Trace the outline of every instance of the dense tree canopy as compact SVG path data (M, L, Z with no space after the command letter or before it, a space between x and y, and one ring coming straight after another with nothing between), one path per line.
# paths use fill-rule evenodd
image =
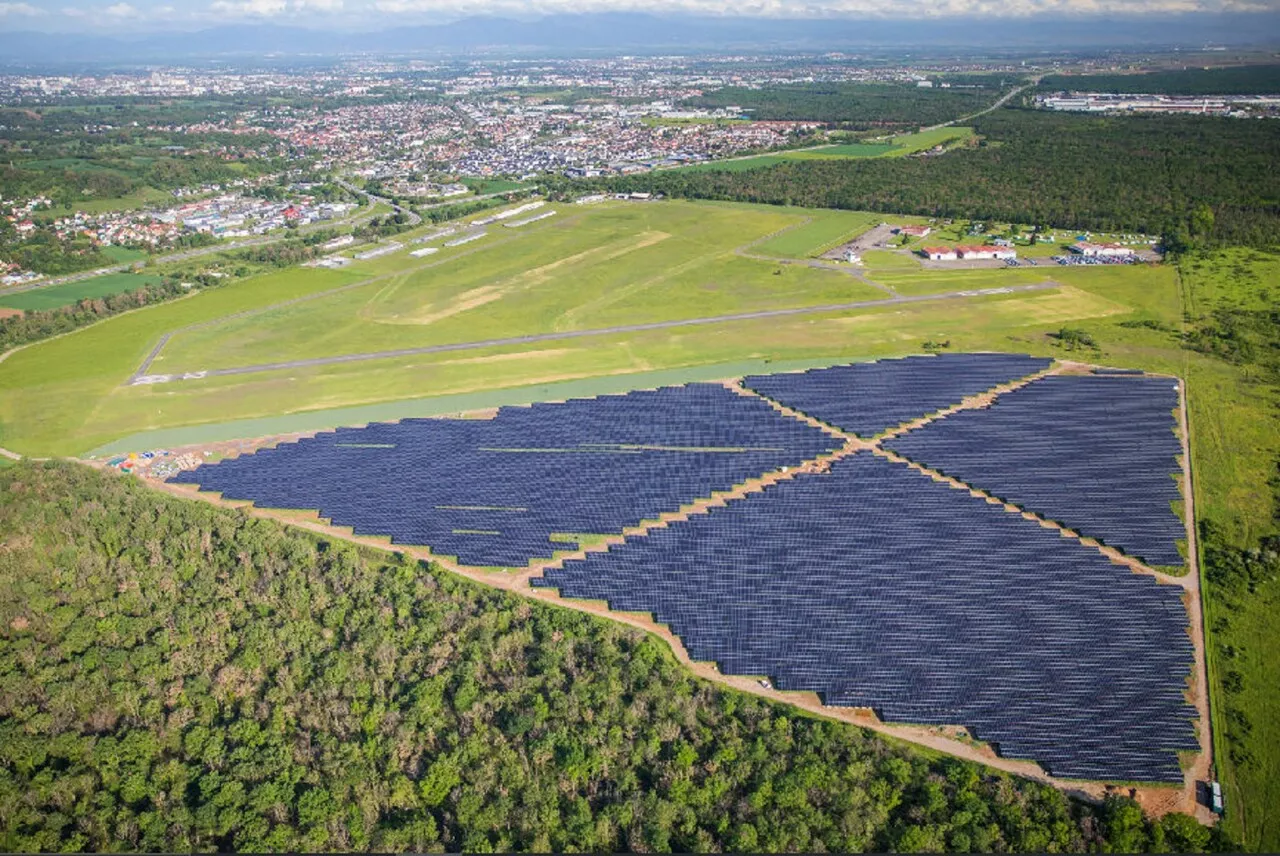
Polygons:
M1049 91L1062 90L1121 93L1207 95L1272 94L1280 92L1280 65L1249 65L1211 69L1197 68L1130 74L1052 75L1042 78L1040 89Z
M1072 802L1056 790L891 743L852 726L821 720L692 678L657 639L610 622L486 590L408 559L315 538L238 512L160 496L131 479L70 464L25 464L0 470L0 850L568 849L637 850L1083 850L1198 849L1218 843L1207 830L1177 815L1153 826L1127 798L1095 808Z
M974 121L983 143L938 157L804 160L752 170L728 171L675 170L608 180L607 186L615 189L660 191L670 195L1016 222L1079 229L1167 233L1186 243L1270 245L1280 238L1280 123L1209 117L1173 116L1099 117L1004 108Z
M976 78L974 83L964 84L966 88L935 89L918 87L914 84L817 83L764 89L728 87L686 101L687 106L706 108L741 107L757 120L821 121L851 128L894 127L916 127L939 123L982 110L995 100L999 92L998 83L986 78Z

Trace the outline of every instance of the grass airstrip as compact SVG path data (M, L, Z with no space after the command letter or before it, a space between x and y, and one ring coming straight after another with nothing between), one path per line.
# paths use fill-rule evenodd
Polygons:
M1066 324L1160 311L1177 280L1162 268L947 271L925 271L909 256L885 253L883 283L873 263L866 270L810 258L882 221L882 215L719 203L613 201L592 206L547 206L556 216L513 229L491 224L483 238L453 248L436 239L439 252L421 259L404 250L337 270L298 268L251 278L122 316L12 353L0 365L0 446L30 454L81 454L137 432L592 378L765 360L840 360L918 351L924 341L950 341L955 349L1052 350L1047 334ZM854 304L860 308L502 345L131 386L128 380L163 335L170 335L148 373L183 374L346 355L619 327L750 312ZM1041 289L899 303L892 298L1030 284Z

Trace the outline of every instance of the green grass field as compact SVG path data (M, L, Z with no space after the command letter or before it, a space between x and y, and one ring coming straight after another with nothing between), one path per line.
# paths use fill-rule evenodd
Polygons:
M888 156L904 156L924 151L938 145L948 146L968 141L975 136L973 129L968 127L945 127L926 131L895 136L889 141L894 145Z
M173 204L176 200L171 193L147 186L121 197L84 200L73 203L72 210L91 214L138 209L153 205Z
M527 186L524 182L508 179L465 178L460 182L471 188L475 193L480 195L518 190ZM466 201L466 197L460 197L458 201Z
M876 214L675 201L643 204L617 203L561 211L557 217L519 229L492 228L482 240L415 261L405 251L336 271L294 269L251 279L116 318L79 332L16 352L0 365L0 445L31 454L81 453L140 431L171 428L574 380L767 359L811 361L916 352L925 340L951 340L954 347L1054 351L1047 334L1063 324L1132 314L1149 292L1167 295L1173 281L1168 270L1082 270L1064 287L1042 291L667 329L192 380L149 386L124 385L160 336L195 323L203 327L176 333L150 371L173 373L547 332L568 331L777 308L879 300L889 296L845 273L742 257L735 250L772 235L762 246L779 255L802 257L880 220ZM903 273L921 276L909 288L926 294L1026 282L1021 270L923 274L911 258L885 253Z
M147 258L148 254L145 250L126 247L114 246L108 246L101 249L102 253L116 263L125 263L137 261Z
M895 151L896 147L891 144L861 143L849 143L845 144L835 144L786 153L787 158L796 159L866 158L881 156Z
M118 273L101 276L79 282L41 288L0 296L0 306L28 311L48 310L73 304L82 299L91 299L133 290L160 281L159 276L125 273Z
M884 218L880 215L871 213L829 210L809 213L807 222L753 246L751 251L761 255L791 258L814 257L858 235L881 222ZM903 218L905 223L916 218Z
M974 129L965 127L948 127L918 133L898 135L879 142L838 143L801 149L773 152L756 156L694 164L677 168L694 171L720 170L733 172L750 170L795 161L822 159L901 157L927 150L941 144L948 145L961 143L974 137Z
M714 170L736 172L771 166L787 162L787 158L780 154L769 154L733 159L692 164L674 168L691 171L709 171Z
M915 272L868 270L868 276L874 281L889 286L902 295L922 295L961 290L986 289L1045 282L1069 283L1072 277L1066 275L1058 276L1062 269L1055 265L1050 268L1042 267L997 268L940 272L922 270Z
M1215 740L1219 777L1225 789L1228 830L1251 851L1280 852L1280 695L1280 637L1274 627L1280 604L1280 581L1274 580L1229 604L1212 599L1207 600L1208 656L1214 695ZM1237 548L1255 545L1260 537L1278 532L1270 485L1280 456L1280 416L1275 407L1276 390L1268 388L1251 369L1191 354L1189 364L1198 517L1222 525ZM1196 320L1220 309L1274 310L1276 281L1280 281L1280 256L1249 250L1236 250L1188 260L1180 266L1189 316ZM1227 670L1241 673L1241 686L1228 692L1222 682ZM1239 761L1232 756L1228 734L1242 751Z

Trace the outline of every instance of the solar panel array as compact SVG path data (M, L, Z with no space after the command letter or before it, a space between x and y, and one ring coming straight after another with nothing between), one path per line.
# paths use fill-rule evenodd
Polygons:
M536 585L556 587L567 597L606 600L613 609L650 612L680 637L695 660L716 661L726 673L769 676L781 690L816 690L827 704L872 707L887 721L967 725L1007 756L1036 759L1058 777L1180 782L1176 750L1195 749L1194 712L1182 695L1193 659L1180 590L1114 565L1093 549L895 463L861 452L834 465L828 475L801 475L747 497L549 571Z
M747 377L743 385L790 408L865 438L953 405L968 397L1049 368L1052 360L1024 355L994 354L953 354L885 360L790 373Z
M414 419L334 431L186 472L173 479L266 507L317 509L338 526L352 526L360 535L389 535L396 544L430 545L435 554L456 556L464 565L519 566L577 545L548 538L552 533L612 533L783 466L793 466L841 446L840 440L797 420L785 418L761 399L741 396L712 383L562 402L501 409L493 420Z
M1173 474L1181 471L1176 459L1182 450L1174 430L1178 397L1176 381L1165 378L1096 375L1046 377L999 397L990 408L960 412L887 442L886 448L1156 565L1177 566L1184 564L1175 542L1185 536L1185 527L1170 504L1182 498Z

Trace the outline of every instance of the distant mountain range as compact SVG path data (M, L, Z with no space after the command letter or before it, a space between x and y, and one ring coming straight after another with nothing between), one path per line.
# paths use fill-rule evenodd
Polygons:
M584 55L622 50L705 52L770 49L817 50L862 50L921 47L999 50L1179 46L1197 49L1207 44L1236 46L1280 44L1280 16L1272 14L1200 14L1091 18L929 18L916 20L858 19L772 19L748 17L661 16L636 13L558 14L527 21L495 17L473 17L435 26L398 27L372 32L317 30L268 24L227 26L193 32L149 32L120 36L18 32L0 33L0 63L27 65L148 62L236 57L294 57L354 54L529 53L535 52Z

